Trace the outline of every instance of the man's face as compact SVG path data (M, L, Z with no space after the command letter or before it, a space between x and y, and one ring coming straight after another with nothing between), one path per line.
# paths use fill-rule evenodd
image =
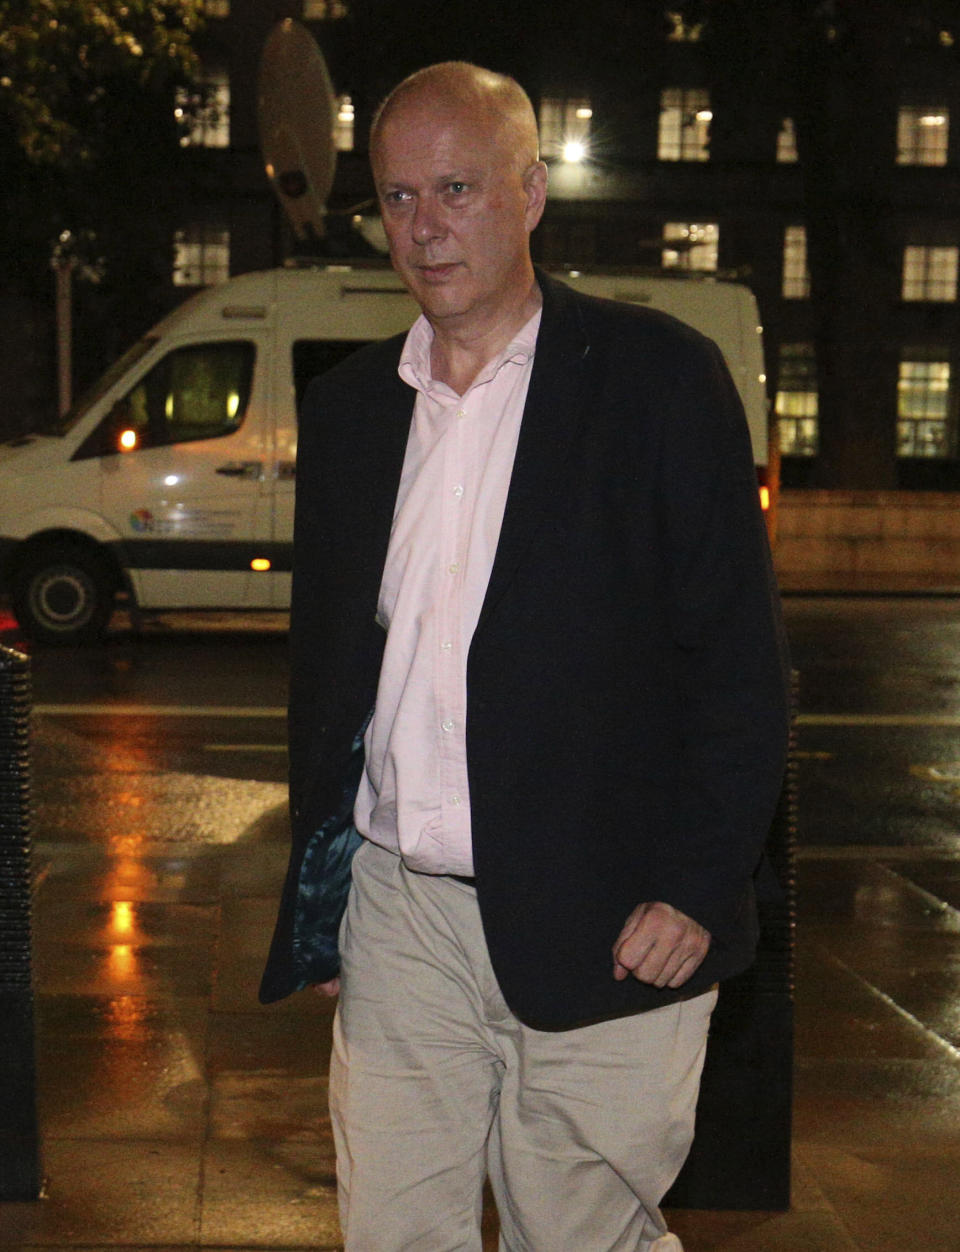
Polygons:
M414 100L400 104L383 125L372 157L374 175L393 264L434 326L491 322L528 293L532 280L529 253L529 235L542 213L545 184L545 168L535 163L522 171L517 154L497 136L509 133L486 116L468 116L464 110L432 107L429 101Z

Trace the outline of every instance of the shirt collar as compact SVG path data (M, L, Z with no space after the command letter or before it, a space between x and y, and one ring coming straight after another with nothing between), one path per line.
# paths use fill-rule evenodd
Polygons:
M439 384L433 379L430 358L434 332L425 316L420 315L409 331L406 338L398 367L398 372L402 380L419 391L426 393ZM471 386L477 386L492 379L506 363L526 364L534 354L542 313L542 305L519 330L497 357L481 370Z

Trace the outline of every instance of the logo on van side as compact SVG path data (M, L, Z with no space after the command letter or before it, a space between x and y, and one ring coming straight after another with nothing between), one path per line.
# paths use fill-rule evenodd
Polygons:
M129 518L129 522L132 529L138 533L143 533L148 532L154 529L154 519L152 514L149 509L142 508L132 512Z

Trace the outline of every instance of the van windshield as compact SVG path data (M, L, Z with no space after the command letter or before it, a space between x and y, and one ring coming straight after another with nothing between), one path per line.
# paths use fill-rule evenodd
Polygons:
M120 357L116 360L87 392L65 414L50 425L43 433L58 436L64 436L69 432L114 384L117 380L151 349L159 342L157 336L147 336L137 341Z

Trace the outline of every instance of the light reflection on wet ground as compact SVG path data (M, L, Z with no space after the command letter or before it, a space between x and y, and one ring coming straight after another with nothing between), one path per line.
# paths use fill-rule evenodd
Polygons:
M0 1215L0 1247L337 1247L332 1148L324 1106L331 1005L306 994L266 1010L254 998L285 860L286 819L281 722L111 718L43 717L37 719L34 772L37 803L34 843L40 878L34 909L41 1121L49 1198L38 1204L5 1204ZM688 1252L871 1252L904 1245L930 1252L957 1252L960 1244L960 866L957 842L960 795L949 765L960 760L957 730L862 729L852 738L842 728L811 726L802 730L807 826L799 863L793 1207L789 1213L676 1213L671 1219ZM948 637L939 654L944 681L924 669L925 708L956 708L954 629L939 609ZM864 805L852 812L844 773L852 756L868 778ZM836 643L826 668L863 663L850 641ZM808 708L827 709L830 684L815 673ZM121 668L116 697L129 700L130 672ZM870 680L886 708L893 684ZM241 752L208 751L211 744L247 744ZM920 644L909 664L925 665ZM485 1247L496 1247L490 1221Z

